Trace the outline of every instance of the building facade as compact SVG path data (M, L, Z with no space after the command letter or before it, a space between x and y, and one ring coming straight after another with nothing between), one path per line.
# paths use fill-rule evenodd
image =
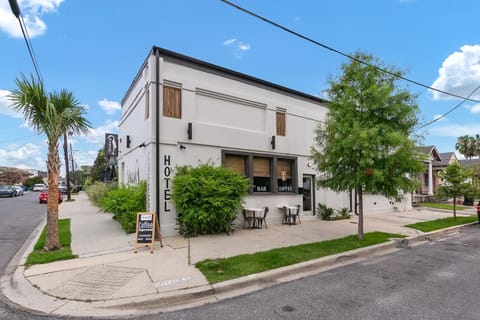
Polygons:
M338 193L315 187L315 180L318 176L310 156L310 150L314 143L315 128L327 117L326 101L319 98L157 47L153 47L122 101L122 115L119 126L120 131L118 171L120 184L135 184L142 180L147 182L147 209L158 213L163 235L176 234L177 213L171 200L172 180L177 166L188 165L195 166L206 162L229 167L250 178L252 186L245 200L245 206L260 207L269 206L268 223L281 223L280 206L301 204L301 219L315 219L315 209L318 202L337 209L344 207L355 211L355 193ZM410 209L410 198L400 204L379 195L367 195L364 199L366 211Z

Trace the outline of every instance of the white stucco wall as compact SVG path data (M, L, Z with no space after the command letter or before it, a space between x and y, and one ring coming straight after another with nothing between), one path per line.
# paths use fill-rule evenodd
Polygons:
M310 149L314 142L314 131L319 122L326 117L327 108L317 101L259 83L253 82L183 61L176 61L170 57L160 57L159 68L160 144L160 164L159 168L160 188L158 195L160 203L160 221L163 235L175 234L176 212L170 199L171 183L176 166L187 165L195 166L209 161L218 165L222 165L222 150L227 150L296 158L297 168L297 187L303 187L302 175L317 175L310 158ZM121 183L134 183L132 177L148 181L148 211L155 211L155 184L156 178L155 159L156 73L156 60L152 54L147 60L124 100L122 104L122 117L120 123L120 147L119 166ZM302 194L283 193L261 194L250 194L245 200L245 206L261 207L269 206L268 223L281 223L281 216L277 206L302 204ZM164 117L162 113L163 99L162 89L163 83L173 83L181 84L182 114L181 119ZM346 193L338 193L318 188L315 192L315 207L320 202L337 209L345 207L350 209L350 195ZM372 195L365 195L365 208L376 210L394 210L395 205L383 197ZM286 136L276 136L276 108L286 109ZM150 92L150 110L148 119L145 118L145 91L147 87ZM304 212L301 219L316 219L312 212ZM190 141L187 134L188 123L192 123L193 137ZM131 137L131 148L126 147L126 135ZM272 149L271 140L275 135L276 147ZM146 147L139 147L143 142Z

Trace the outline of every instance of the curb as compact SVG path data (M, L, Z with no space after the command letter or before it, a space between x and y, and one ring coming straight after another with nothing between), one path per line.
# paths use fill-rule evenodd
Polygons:
M406 248L444 237L450 234L458 233L462 228L479 223L473 221L472 223L461 225L424 233L406 238L397 239L393 239L388 242L324 257L291 265L214 284L184 290L182 293L175 292L165 295L137 302L121 304L114 306L120 308L139 308L146 309L152 305L156 305L160 309L167 306L184 306L176 309L188 308L189 305L202 299L213 298L217 301L224 298L242 295L262 289L274 286L281 283L296 280L331 269L362 261L372 256L390 253L400 249ZM238 294L231 294L234 292L241 292Z
M424 233L406 238L394 239L384 243L340 253L283 267L222 282L211 285L205 285L177 291L126 298L115 301L110 300L110 305L93 307L97 310L109 310L118 316L136 315L146 314L156 312L166 312L184 309L229 298L246 294L283 283L300 279L332 269L363 261L369 257L382 255L444 237L450 234L458 233L461 229L479 223L474 222L467 224L461 225ZM16 266L13 272L6 274L2 277L2 290L10 305L35 314L54 314L47 311L41 311L36 308L28 309L33 306L26 300L24 305L15 300L11 300L7 292L16 289L11 285L15 275L26 280L22 272L18 274L22 266ZM23 253L19 251L11 263L18 262L35 239L34 233L40 227L36 229L22 247ZM37 289L31 286L30 282L28 282L29 290L36 291L36 295L41 294ZM91 309L83 316L90 317L95 311ZM14 267L9 263L9 271ZM5 288L3 284L7 284L11 288Z

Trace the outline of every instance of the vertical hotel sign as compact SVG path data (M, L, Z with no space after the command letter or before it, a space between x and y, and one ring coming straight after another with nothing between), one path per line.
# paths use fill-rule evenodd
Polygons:
M171 156L169 155L164 155L164 170L163 170L165 186L164 184L164 212L170 212L171 210L170 206L171 194L171 177L172 173L171 160Z
M116 134L106 133L105 136L105 155L111 157L117 157L118 155L118 135Z

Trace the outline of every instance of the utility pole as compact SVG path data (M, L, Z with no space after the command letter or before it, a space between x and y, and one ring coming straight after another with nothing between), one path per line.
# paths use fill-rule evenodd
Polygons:
M64 149L65 165L66 173L67 193L67 201L71 201L70 179L69 176L69 166L68 151L68 147L67 134L65 131L64 136Z
M70 156L72 163L72 177L74 186L76 186L76 180L75 171L75 167L73 153L73 149L71 143L70 144Z

